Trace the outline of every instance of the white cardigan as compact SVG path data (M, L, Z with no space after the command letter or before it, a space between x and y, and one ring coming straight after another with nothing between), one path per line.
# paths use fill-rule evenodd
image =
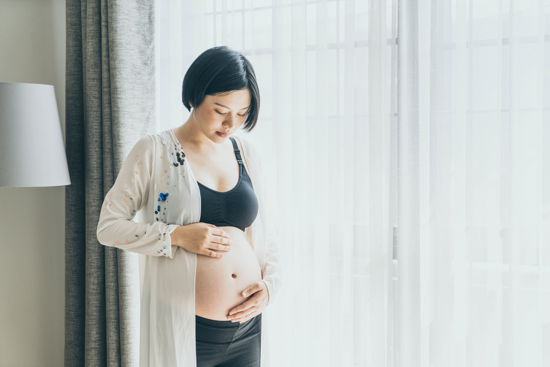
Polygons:
M146 255L141 288L140 345L140 367L196 367L195 322L195 280L197 256L202 256L171 244L170 234L179 226L200 222L201 200L199 187L187 159L183 165L179 164L176 152L183 151L172 129L156 134L149 134L139 140L126 157L114 184L104 199L97 228L97 240L104 245ZM255 252L262 270L262 281L266 284L269 295L269 305L273 304L282 283L277 230L272 209L266 208L266 183L262 170L261 159L255 147L245 139L237 137L242 145L241 154L248 165L249 173L259 203L259 211L255 220L244 232ZM262 316L261 357L261 367L270 367L265 357L269 344L266 331L266 318Z

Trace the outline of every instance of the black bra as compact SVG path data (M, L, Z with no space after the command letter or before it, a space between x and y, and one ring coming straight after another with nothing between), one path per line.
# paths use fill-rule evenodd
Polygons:
M258 212L258 201L254 191L252 183L241 158L240 151L234 138L230 137L232 142L239 166L239 180L234 188L226 192L220 192L209 188L197 181L199 185L201 198L201 211L200 222L213 224L217 226L231 226L239 228L243 231L252 224L256 217Z

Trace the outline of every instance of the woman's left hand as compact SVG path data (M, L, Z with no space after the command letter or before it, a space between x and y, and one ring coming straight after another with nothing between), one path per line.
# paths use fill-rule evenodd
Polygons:
M268 304L269 300L269 293L265 284L263 281L255 283L244 290L241 294L244 298L250 296L246 301L230 310L227 319L236 322L244 322L256 316L262 312Z

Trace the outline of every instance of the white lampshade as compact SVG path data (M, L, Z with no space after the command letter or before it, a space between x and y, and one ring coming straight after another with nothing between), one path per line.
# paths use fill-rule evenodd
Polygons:
M70 180L62 132L54 89L52 85L0 82L0 186L21 187L36 187L70 185Z

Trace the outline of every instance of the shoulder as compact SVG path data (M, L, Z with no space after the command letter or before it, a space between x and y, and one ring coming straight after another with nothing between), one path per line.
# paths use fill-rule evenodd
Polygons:
M141 146L148 147L154 147L154 146L156 142L155 134L148 134L141 137L136 144L143 145Z
M244 152L244 155L253 160L256 161L258 156L258 151L254 144L249 141L246 137L238 136L234 136L234 137L239 145L240 149Z
M136 155L136 157L139 153L139 159L142 161L146 161L150 163L156 162L156 157L162 155L163 153L162 147L165 140L161 135L155 133L151 133L143 136L138 139L131 150L131 154Z
M147 134L147 135L140 137L135 143L132 148L132 151L136 153L140 153L144 155L154 154L152 153L154 152L156 145L156 140L153 136L153 134Z
M241 154L248 170L249 174L254 174L258 169L257 151L253 144L250 143L246 138L242 137L234 136L235 140L239 146L240 151L241 149Z
M160 149L164 147L164 149L169 149L171 145L171 140L169 136L164 131L159 133L151 133L143 136L137 141L136 146L153 151Z

